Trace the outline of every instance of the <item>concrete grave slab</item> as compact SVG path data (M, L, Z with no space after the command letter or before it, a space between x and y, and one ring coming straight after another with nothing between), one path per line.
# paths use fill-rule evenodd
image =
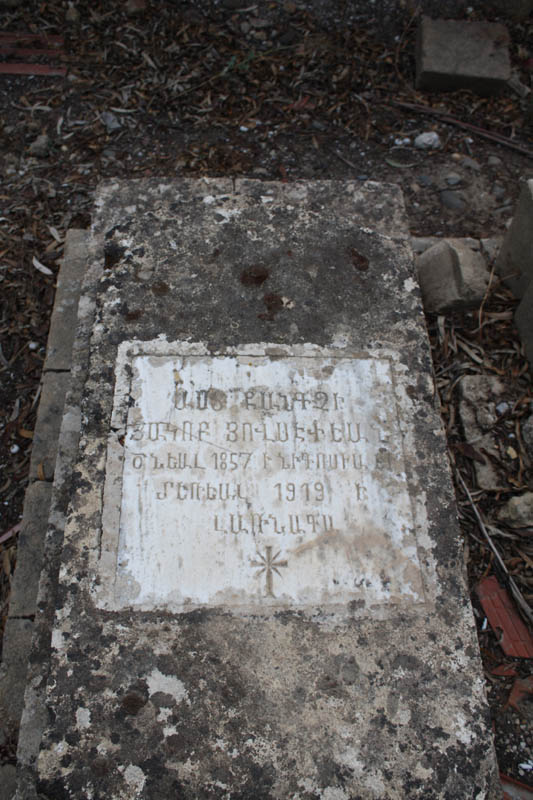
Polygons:
M493 94L502 90L511 76L510 62L508 49L509 37L507 29L502 24L480 21L470 22L429 18L425 16L421 20L418 31L416 62L416 83L418 88L430 91L453 91L459 89L469 89L480 94Z
M67 409L80 405L81 437L70 475L67 456L56 470L55 494L70 494L57 590L50 570L41 581L42 613L32 659L41 669L30 674L19 754L19 797L196 798L497 798L500 793L474 627L466 592L444 437L435 408L428 346L400 191L395 186L328 182L285 184L215 180L105 184L98 192L94 242L101 247L86 273ZM50 647L42 623L56 606Z

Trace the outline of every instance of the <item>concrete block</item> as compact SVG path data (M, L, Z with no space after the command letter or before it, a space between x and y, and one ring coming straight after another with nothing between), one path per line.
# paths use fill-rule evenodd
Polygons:
M468 22L439 19L435 20L423 16L418 31L416 65L416 88L432 91L453 91L459 89L469 89L479 94L490 95L502 90L511 76L508 47L509 39L507 30L503 25L485 22Z
M0 766L0 800L12 800L16 790L17 785L16 780L16 767L12 764L7 763Z
M24 701L24 694L28 657L31 645L33 630L33 621L25 619L8 619L4 633L2 655L2 660L0 668L0 735L2 739L11 741L17 734Z
M9 617L29 617L35 615L36 605L36 600L43 556L43 547L46 531L52 488L51 484L45 481L37 481L29 486L26 492L22 525L18 540L17 561L9 607Z
M30 468L30 480L49 480L53 479L56 458L58 437L61 424L66 392L70 381L70 375L66 373L49 372L43 377L41 396L34 435Z
M71 431L75 433L77 386L82 410L82 438L74 471L56 466L54 498L69 494L59 577L50 568L48 604L40 602L47 576L43 574L18 756L19 796L122 797L305 797L482 797L493 800L501 796L471 612L468 607L444 437L434 404L429 352L402 199L398 187L346 182L167 181L104 183L96 199L95 232L123 248L125 223L130 246L143 248L138 269L108 270L103 287L103 259L85 284L80 310L98 307L98 322L74 348ZM169 259L166 231L180 225L180 253ZM258 264L268 277L263 289L242 279ZM58 566L59 552L49 547L52 525L48 526L47 559ZM53 649L39 619L49 614ZM188 434L193 426L209 434L209 441Z
M421 254L416 260L425 311L441 313L477 305L482 301L488 285L489 277L485 260L479 249L479 241L468 239L444 239Z
M533 178L523 183L515 214L510 227L506 235L500 252L495 263L496 270L504 282L518 299L523 297L529 284L533 278Z
M72 347L77 325L77 316L78 302L82 281L86 269L89 231L73 229L68 231L66 236L64 256L58 277L54 307L52 315L44 370L70 370Z
M527 289L515 314L515 323L519 331L526 355L530 364L530 371L533 371L533 281L531 281Z

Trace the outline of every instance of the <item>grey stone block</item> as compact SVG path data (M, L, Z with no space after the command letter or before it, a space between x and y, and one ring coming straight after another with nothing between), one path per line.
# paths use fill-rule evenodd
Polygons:
M57 444L66 394L70 379L69 373L57 373L51 372L44 375L36 426L34 435L30 468L30 480L52 480L54 472L57 449Z
M509 38L507 30L503 25L485 22L469 22L439 19L435 20L423 16L418 30L416 68L416 84L418 88L433 91L453 91L459 89L469 89L480 94L493 94L503 89L511 76L508 48Z
M444 239L425 251L416 260L425 311L440 313L477 305L482 301L488 285L489 275L484 258L479 249L479 242L471 239Z
M73 229L68 231L66 236L64 256L57 282L57 287L48 340L46 360L44 366L44 371L55 370L69 370L71 365L71 356L73 343L77 325L77 313L80 290L87 263L87 256L89 232L84 230Z
M485 256L488 263L492 264L497 257L502 245L503 237L500 236L496 237L484 238L480 240L481 251Z
M527 289L515 314L515 322L520 334L526 355L529 361L531 371L533 371L533 279Z
M22 527L18 540L17 561L9 607L9 617L29 617L35 614L36 599L43 555L43 547L46 530L51 497L52 487L50 483L43 481L37 481L29 486L26 492Z
M2 740L12 740L17 735L24 701L24 692L26 680L27 665L33 631L33 621L25 619L12 619L8 618L4 633L2 655L2 662L0 668L0 731Z
M500 252L495 263L496 270L504 282L511 290L516 297L523 297L533 277L533 178L523 183L514 217L506 235Z
M0 800L12 800L16 789L16 767L11 764L3 764L0 768Z

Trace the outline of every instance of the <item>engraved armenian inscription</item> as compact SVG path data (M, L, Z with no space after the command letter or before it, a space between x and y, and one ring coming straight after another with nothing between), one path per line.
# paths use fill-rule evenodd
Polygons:
M385 358L226 356L139 354L131 358L130 402L124 439L116 588L123 604L178 607L203 605L254 606L305 606L363 601L368 605L422 601L422 586L391 360Z

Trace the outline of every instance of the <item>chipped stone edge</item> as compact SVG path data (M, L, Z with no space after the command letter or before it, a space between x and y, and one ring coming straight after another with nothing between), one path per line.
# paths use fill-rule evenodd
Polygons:
M26 683L26 669L21 667L19 661L28 662L38 609L38 585L41 566L45 563L44 556L49 556L45 543L51 500L54 471L44 470L37 462L38 452L32 452L29 474L29 483L23 509L22 534L19 538L17 558L19 573L15 572L4 640L4 648L0 678L0 706L5 691L10 693L5 698L11 712L5 714L4 724L15 728L14 735L18 730ZM70 351L74 342L75 326L66 326L60 308L66 292L75 297L80 291L80 274L83 270L89 233L80 229L71 229L66 235L65 252L57 279L58 288L52 313L48 343L61 341L64 356L60 365L53 364L46 360L41 380L42 391L34 434L34 440L41 443L40 451L50 453L50 464L55 461L60 435L59 429L63 414L71 366ZM40 485L44 492L39 504L37 489ZM13 660L12 655L17 648L20 660ZM52 413L54 407L61 409L57 415ZM72 268L72 260L76 261L76 269ZM24 631L19 630L22 621L24 625Z

